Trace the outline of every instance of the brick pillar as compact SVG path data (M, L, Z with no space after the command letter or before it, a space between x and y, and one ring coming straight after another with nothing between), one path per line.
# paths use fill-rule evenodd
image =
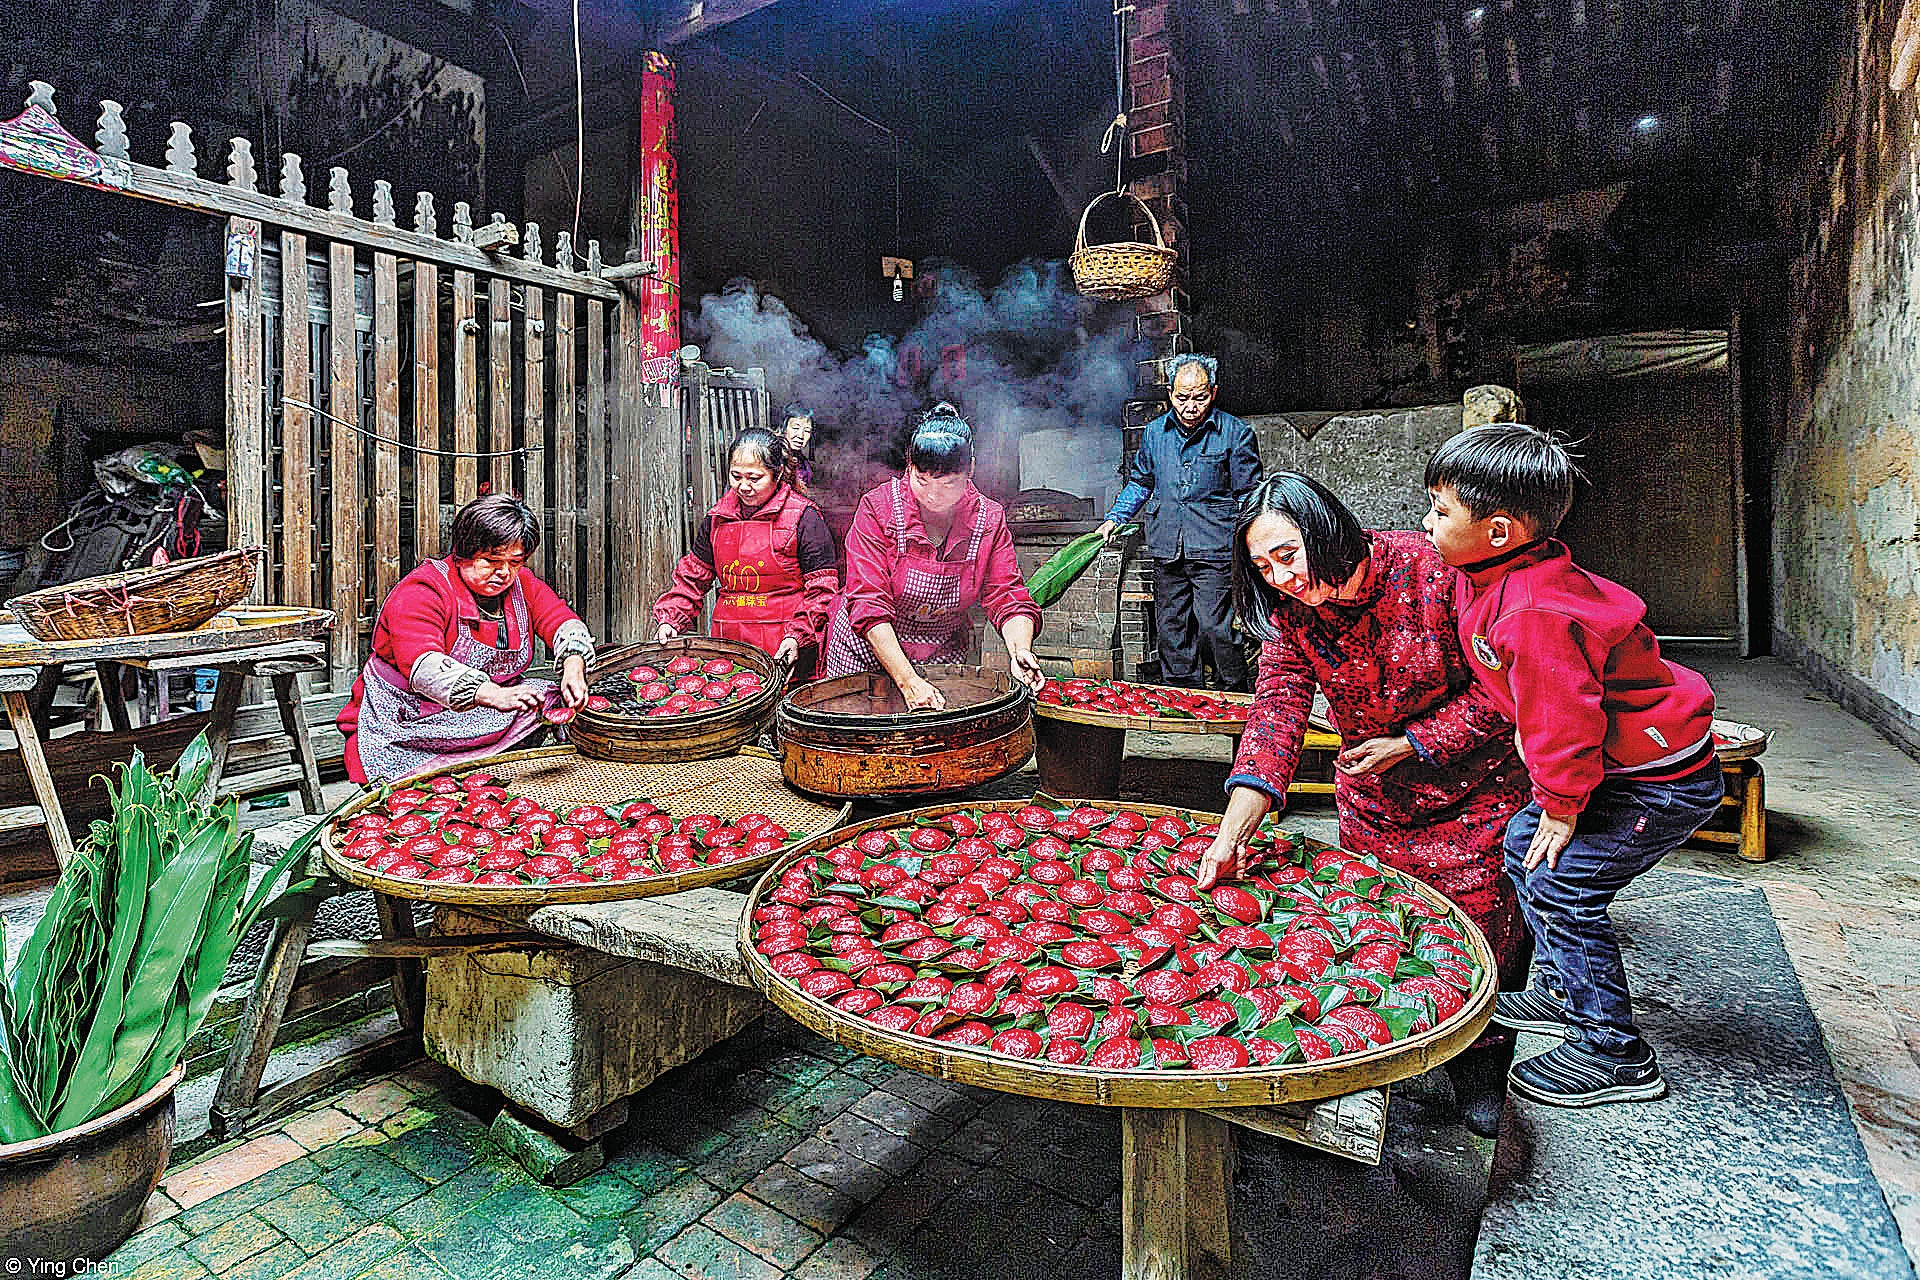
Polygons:
M1189 253L1187 230L1184 71L1174 44L1175 0L1140 0L1128 21L1128 55L1129 189L1151 209L1167 243L1178 251L1173 286L1164 293L1136 301L1136 332L1150 345L1148 358L1141 363L1136 378L1136 394L1157 399L1165 385L1163 358L1192 348L1185 331ZM1150 241L1152 233L1143 222L1134 229L1135 240Z

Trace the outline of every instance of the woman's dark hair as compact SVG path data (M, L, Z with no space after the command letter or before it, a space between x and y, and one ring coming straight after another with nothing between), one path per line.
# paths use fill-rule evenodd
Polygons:
M726 456L728 467L735 454L743 450L756 457L761 464L778 477L787 478L790 450L782 436L764 428L753 427L741 430L729 444Z
M925 474L939 476L949 475L966 470L974 461L973 432L951 403L941 402L928 411L914 431L907 452L910 464Z
M782 425L784 427L785 422L794 418L801 418L812 422L815 416L811 408L803 402L797 400L788 403L783 410Z
M1246 535L1257 518L1270 513L1285 517L1299 529L1308 570L1315 584L1342 587L1370 554L1370 542L1360 522L1338 497L1316 480L1297 472L1277 472L1266 477L1244 500L1236 520L1233 541L1233 587L1236 610L1243 627L1262 641L1280 636L1271 619L1276 614L1307 610L1269 584L1251 558Z
M1475 521L1503 512L1528 523L1535 538L1547 538L1555 532L1572 505L1574 480L1581 475L1568 444L1552 433L1529 425L1501 422L1470 428L1448 439L1430 456L1425 469L1425 486L1429 491L1443 486L1453 489Z
M539 519L528 505L512 494L496 493L480 497L461 508L455 515L450 530L451 554L463 560L469 560L486 552L518 542L529 557L537 550L541 539Z

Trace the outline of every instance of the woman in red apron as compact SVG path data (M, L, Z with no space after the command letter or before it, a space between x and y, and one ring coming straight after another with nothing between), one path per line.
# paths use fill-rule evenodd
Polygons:
M695 532L692 550L677 564L671 586L652 607L659 641L669 640L695 627L706 591L718 584L711 631L714 636L752 643L793 667L796 680L812 678L822 634L839 583L831 531L817 507L791 486L787 445L782 438L758 427L742 431L729 446L728 491L711 509Z
M537 517L517 497L496 493L467 504L453 519L450 555L424 563L401 581L383 604L375 625L371 654L336 722L346 739L345 763L352 781L395 780L417 771L503 752L541 727L543 713L560 706L577 709L588 697L585 670L594 642L584 623L551 589L523 567L541 540ZM533 661L535 635L549 646L561 670L560 682L521 679Z
M944 696L916 670L927 663L963 663L972 645L972 609L978 602L1006 644L1014 677L1037 691L1044 679L1031 647L1041 613L1024 586L1004 508L983 496L972 483L974 454L971 430L950 405L941 404L922 421L909 446L906 473L864 495L847 536L846 588L829 627L825 673L828 678L882 668L897 683L910 709L944 709Z

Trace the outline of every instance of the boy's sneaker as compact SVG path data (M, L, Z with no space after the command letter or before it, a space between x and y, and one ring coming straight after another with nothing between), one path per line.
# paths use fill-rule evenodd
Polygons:
M1652 1049L1643 1045L1637 1056L1616 1057L1599 1053L1571 1041L1514 1066L1509 1073L1510 1088L1516 1094L1542 1104L1565 1107L1586 1107L1618 1102L1655 1100L1668 1093Z
M1568 1031L1566 1002L1541 986L1536 985L1522 991L1498 993L1492 1022L1496 1025L1515 1030L1565 1038Z

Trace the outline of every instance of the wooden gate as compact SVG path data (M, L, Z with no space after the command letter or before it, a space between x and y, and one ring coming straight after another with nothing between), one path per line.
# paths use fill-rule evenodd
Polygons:
M120 106L102 102L94 151L60 126L51 86L36 81L23 114L0 126L0 166L224 217L226 371L230 541L268 549L261 600L332 608L338 617L325 703L338 706L363 659L373 619L388 590L421 559L442 553L450 512L483 490L516 490L542 514L546 536L534 563L602 639L633 639L685 543L685 460L679 401L667 388L643 385L636 313L621 285L604 277L596 240L578 254L565 233L556 236L550 260L538 225L515 228L498 215L476 228L466 202L454 204L446 238L431 193L414 196L409 227L400 226L389 182L356 188L345 167L328 170L323 209L311 203L300 156L288 152L277 160L277 194L266 194L247 138L229 141L224 184L201 177L190 127L172 122L164 169L132 162Z

